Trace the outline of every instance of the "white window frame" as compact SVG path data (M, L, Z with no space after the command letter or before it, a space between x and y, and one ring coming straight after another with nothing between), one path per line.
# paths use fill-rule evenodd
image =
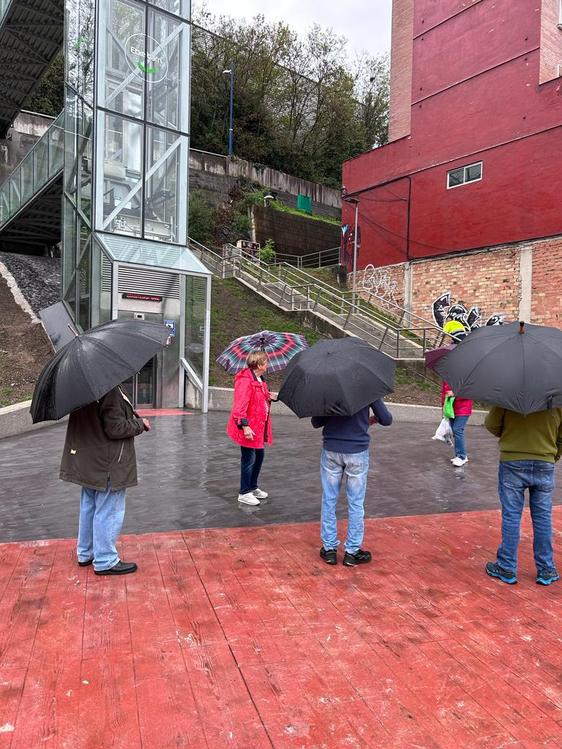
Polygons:
M478 161L465 165L461 167L456 167L447 171L447 189L453 189L480 181L482 181L483 177L483 161ZM449 178L451 173L458 171L463 168L463 180L460 184L451 185ZM480 176L479 178L467 180L466 178L467 170L476 166L480 166Z
M562 0L559 0L558 19L558 28L562 29Z

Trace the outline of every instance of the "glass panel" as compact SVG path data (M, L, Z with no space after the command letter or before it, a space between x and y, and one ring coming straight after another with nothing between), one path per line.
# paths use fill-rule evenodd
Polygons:
M185 357L201 378L203 374L204 346L206 295L206 279L192 276L187 276L186 282L185 339Z
M466 177L465 181L467 182L481 179L482 175L482 163L477 163L479 164L472 165L466 168Z
M85 243L85 247L78 267L79 289L79 310L78 321L83 331L89 330L90 325L90 302L91 280L90 270L91 254L91 246L90 237L88 237Z
M152 359L143 366L136 377L137 379L137 395L136 406L154 406L154 387L155 379L154 375L155 363L155 359Z
M66 0L65 5L66 44L65 53L66 70L65 74L67 83L86 100L93 103L94 44L95 26L95 5L94 0Z
M169 16L150 10L148 24L148 47L147 66L148 96L147 119L151 122L171 128L177 129L180 125L178 113L180 90L179 84L181 56L184 52L184 32L187 28L184 23Z
M48 147L47 138L38 140L33 150L34 156L35 182L35 190L39 189L42 186L48 181Z
M66 289L76 266L76 215L72 206L66 198L64 204L64 223L63 246L63 290Z
M106 80L101 105L114 111L142 119L144 106L145 48L145 11L139 3L127 2L123 0L109 0L109 17L107 29L105 70L100 73Z
M147 179L145 193L145 238L154 240L175 242L177 238L178 202L180 197L178 193L181 137L155 128L147 128Z
M22 187L22 198L23 202L27 202L33 194L34 190L33 179L33 154L29 153L21 163Z
M459 169L453 170L448 173L448 186L451 187L463 184L464 180L464 167Z
M181 16L184 20L189 20L191 16L191 4L190 0L148 0L149 4L156 6L176 15Z
M77 181L76 177L77 153L77 135L79 123L78 118L78 99L67 87L65 102L65 170L64 177L65 191L72 201L76 202L76 189Z
M68 305L73 319L76 320L76 277L77 276L73 275L67 291L64 296L64 299Z
M107 322L112 319L112 290L113 268L113 264L95 243L96 251L101 253L101 273L100 296L99 323Z
M137 236L141 235L141 218L142 182L141 178L143 129L141 124L128 121L117 115L105 115L104 171L103 204L104 230Z
M63 118L59 117L51 126L48 131L49 169L49 177L51 178L57 174L63 167L64 159L64 131Z
M6 222L10 215L9 204L9 182L4 182L0 187L0 225Z
M93 111L86 103L82 107L82 115L80 123L80 132L78 135L78 152L77 171L80 188L79 191L79 205L86 218L91 221L92 191L93 191L92 182L92 145L93 123Z
M10 212L12 215L18 211L21 205L21 195L20 184L21 174L18 169L9 179L10 199Z

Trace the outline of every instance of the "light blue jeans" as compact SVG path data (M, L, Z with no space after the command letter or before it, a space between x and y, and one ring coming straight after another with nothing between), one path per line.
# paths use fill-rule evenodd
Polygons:
M78 560L84 562L94 558L94 569L98 571L109 569L120 561L116 546L116 542L122 527L125 511L125 490L112 491L110 482L105 491L98 491L83 487L81 496L77 550Z
M346 489L348 505L348 531L344 549L353 554L360 548L364 534L364 501L366 489L369 464L369 451L352 454L336 453L323 449L321 454L320 467L322 489L321 526L321 538L323 546L326 550L338 548L336 509L338 497L344 476L346 477Z
M537 572L554 568L552 536L552 496L555 484L554 473L554 464L544 461L523 460L499 462L499 495L502 511L502 541L497 553L498 564L505 569L515 573L517 569L517 555L520 536L520 527L525 498L525 490L529 489L529 505L533 528L533 551Z
M455 457L467 458L465 436L464 431L469 418L469 416L457 416L453 419L449 419L453 433L454 441Z

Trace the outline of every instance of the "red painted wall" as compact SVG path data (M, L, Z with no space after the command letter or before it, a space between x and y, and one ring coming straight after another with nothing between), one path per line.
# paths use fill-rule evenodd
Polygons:
M538 0L479 0L460 12L467 0L415 0L415 29L423 29L413 41L412 134L343 164L343 181L348 192L360 198L361 247L358 268L368 263L383 265L421 257L562 233L562 211L559 207L562 188L562 78L539 85L541 17ZM484 164L484 180L447 191L446 176L449 169L482 160ZM388 201L388 189L399 193L401 200ZM352 213L344 209L344 221L352 219Z

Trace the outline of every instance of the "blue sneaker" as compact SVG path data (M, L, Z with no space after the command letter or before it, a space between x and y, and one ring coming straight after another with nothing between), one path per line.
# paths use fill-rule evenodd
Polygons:
M517 584L517 578L515 573L510 571L503 568L496 562L488 562L485 567L486 572L489 576L500 579L503 582L509 584Z
M536 582L541 585L547 586L560 579L560 576L555 568L547 568L542 570L537 573Z

